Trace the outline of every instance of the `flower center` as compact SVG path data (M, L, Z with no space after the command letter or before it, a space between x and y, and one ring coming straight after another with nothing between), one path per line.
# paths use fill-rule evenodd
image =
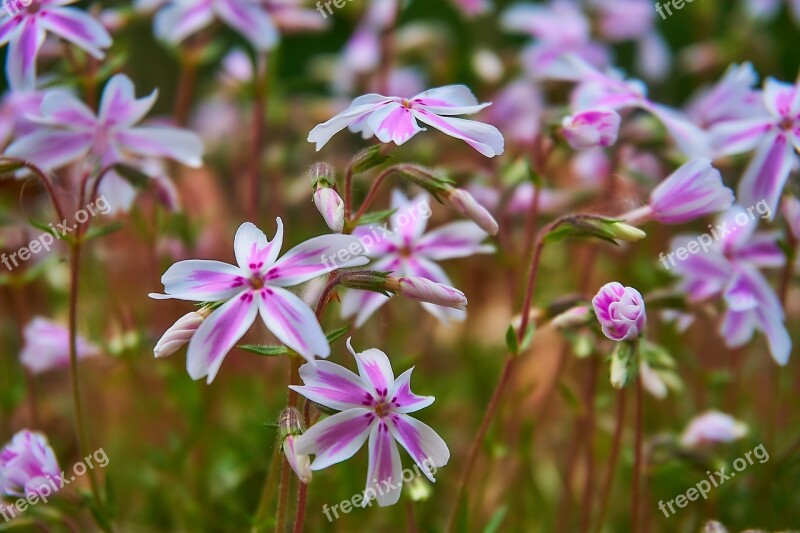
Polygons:
M264 281L260 274L255 274L250 278L249 282L252 289L258 290L264 287Z
M411 101L407 99L403 99L401 102L401 104L404 108L409 109L413 108L412 107L412 103Z
M789 131L793 129L794 127L794 121L791 117L786 117L779 123L779 127L785 131Z
M384 399L382 399L376 403L375 407L374 407L376 415L380 418L383 418L389 415L391 410L391 404Z

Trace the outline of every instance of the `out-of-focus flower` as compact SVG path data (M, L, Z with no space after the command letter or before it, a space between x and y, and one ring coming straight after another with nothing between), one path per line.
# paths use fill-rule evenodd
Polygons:
M695 417L688 425L681 437L681 444L686 447L693 447L731 442L746 436L748 429L746 424L738 421L731 416L718 411L710 410Z
M279 29L285 32L310 31L322 30L326 25L325 19L320 17L318 10L303 7L304 0L259 0L265 7Z
M475 72L479 76L485 81L492 83L497 83L503 77L504 69L502 61L495 52L485 49L480 49L475 52L472 58L472 65Z
M6 69L10 85L21 90L33 90L36 85L36 59L48 31L79 47L97 59L104 58L103 49L108 48L113 43L111 37L101 23L83 10L66 6L78 0L33 0L28 7L23 7L13 16L4 16L0 24L0 46L9 44Z
M592 301L593 307L604 333L610 340L617 341L631 340L640 336L646 324L646 314L644 302L641 295L636 289L624 286L616 282L612 282L602 287Z
M64 368L69 366L69 331L64 327L43 317L35 317L24 329L24 344L20 357L21 364L30 372L37 374L51 370ZM100 353L98 348L83 338L79 336L77 340L77 354L79 359L96 356Z
M376 497L380 506L394 505L400 497L402 485L402 467L396 442L406 449L425 476L433 483L435 471L448 463L450 455L447 445L433 429L408 415L432 404L435 398L416 396L410 388L411 369L395 379L388 357L379 349L371 349L356 354L348 340L347 345L357 362L359 376L340 366L326 361L303 365L299 372L305 386L289 387L312 401L341 412L333 415L315 424L295 441L296 453L316 455L310 469L320 470L350 458L369 440L369 466L363 506Z
M783 213L786 219L787 224L795 239L800 241L800 199L793 196L789 196L784 199L783 206Z
M47 497L61 487L61 470L53 451L44 435L26 430L22 430L15 434L11 441L0 451L0 492L12 497L24 497L29 494L34 494Z
M491 0L451 0L460 10L465 16L473 17L487 13L492 7Z
M154 33L159 39L172 44L178 44L193 34L209 26L215 19L219 19L246 38L257 51L262 52L272 49L279 40L278 30L264 3L257 0L172 0L159 10L154 19Z
M705 89L691 99L690 103L686 107L686 113L694 123L705 129L710 128L722 122L756 118L764 115L765 111L762 94L754 89L759 77L750 63L744 63L739 65L731 65L720 80L713 86Z
M299 297L285 289L331 272L335 269L366 264L368 259L362 256L354 257L338 266L327 258L335 258L338 252L358 243L356 237L340 235L329 235L312 238L294 247L278 259L283 242L283 223L278 217L276 235L271 242L253 223L244 223L237 231L234 243L234 250L238 267L217 261L201 260L180 261L169 268L162 278L166 294L150 294L154 299L174 299L201 302L225 302L205 319L189 342L187 358L187 372L195 380L206 377L209 384L214 380L226 355L248 330L259 313L270 331L285 345L309 360L315 356L328 357L331 348L313 312Z
M358 237L368 256L376 261L370 265L370 270L390 272L399 277L415 276L425 278L442 285L453 286L452 282L436 261L495 252L493 245L481 244L488 235L471 221L461 221L448 224L426 234L427 221L431 213L428 195L423 193L412 200L396 189L392 196L391 208L396 209L389 222L389 229L374 227L359 227L352 233ZM389 297L375 292L350 290L342 297L342 314L345 319L356 315L355 326L360 327L379 308L388 301ZM425 309L442 321L463 320L466 316L464 311L439 306L428 303L421 303Z
M668 392L667 386L655 370L653 370L646 362L642 362L639 367L639 379L641 379L643 387L653 396L658 399L662 399L666 397Z
M103 168L118 162L140 161L144 158L166 157L193 167L199 167L202 163L203 146L199 136L187 130L164 126L136 126L152 108L157 96L157 91L142 99L136 99L133 82L125 75L117 74L108 82L102 96L99 113L95 113L73 95L63 90L48 91L42 102L39 115L29 118L43 127L18 139L7 148L5 155L30 160L44 170L57 168L92 155ZM103 179L98 192L106 197L114 210L128 210L135 196L135 188L112 170Z
M712 229L719 240L713 241L710 235L700 236L708 239L704 253L689 254L684 260L674 261L674 269L681 278L677 287L693 302L722 297L728 307L720 327L720 334L728 347L739 347L749 342L755 331L760 330L766 335L772 356L778 364L783 365L787 363L791 351L792 341L783 323L784 313L781 304L767 281L758 269L781 267L785 262L785 256L778 246L776 232L755 232L758 223L741 206L735 206L722 215L720 222ZM686 248L693 241L697 247L698 237L683 235L672 240L672 250Z
M800 25L800 0L745 0L744 4L747 12L750 18L760 20L773 20L780 11L782 4L787 4L791 15L796 25Z
M652 218L663 224L681 224L711 214L727 210L734 202L733 192L724 185L719 171L711 165L711 161L707 159L696 159L685 163L651 192L649 204Z
M43 91L31 90L15 90L13 88L4 94L0 102L0 149L4 148L14 139L28 134L34 131L38 126L27 117L35 115L39 110L44 95Z
M309 133L308 141L314 143L318 151L338 132L348 127L354 132L361 132L366 139L374 135L383 143L393 142L400 146L424 129L418 125L417 120L433 127L452 137L463 140L483 155L490 157L502 154L504 149L503 135L493 126L475 121L455 118L451 115L474 114L491 104L479 104L475 97L467 87L462 85L453 85L426 91L410 99L370 94L356 98L349 108L323 124L318 125Z
M331 230L337 233L342 233L344 225L344 202L336 191L330 187L318 187L313 195L313 200L316 207Z
M499 230L499 226L494 218L485 207L480 204L466 189L454 188L445 199L448 205L458 213L474 222L484 231L490 235L496 235Z
M723 524L717 521L708 521L704 526L701 533L728 533L728 531Z
M617 140L621 119L620 115L615 111L598 109L582 111L570 116L565 117L562 122L563 133L570 146L577 150L583 150L595 147L607 147L613 145Z
M743 205L754 205L762 200L767 200L773 215L777 211L779 198L790 173L797 160L796 150L800 147L800 136L797 132L800 127L800 86L784 83L771 78L764 83L763 98L766 111L757 117L721 122L709 130L716 157L748 152L755 149L755 154L739 184L737 195L738 202Z
M407 298L418 301L465 311L468 302L464 293L452 287L437 283L424 278L411 276L396 278L388 276L386 285L387 289L397 293Z
M199 311L193 311L185 315L176 321L175 324L168 329L154 347L154 356L157 358L164 358L173 354L190 341L200 326L211 311L211 308L204 308Z

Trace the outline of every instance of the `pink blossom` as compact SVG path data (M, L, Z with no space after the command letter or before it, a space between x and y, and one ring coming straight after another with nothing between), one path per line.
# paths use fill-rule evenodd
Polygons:
M137 99L132 81L124 74L113 76L106 86L101 99L99 113L95 113L70 93L58 89L46 92L37 116L29 118L43 127L18 139L7 148L5 155L30 160L45 170L56 169L91 155L102 168L118 162L141 164L143 158L170 158L192 167L199 167L202 163L203 144L198 136L187 130L166 126L136 126L151 109L157 99L157 90L145 98ZM135 196L134 187L114 172L106 174L98 192L108 198L114 210L128 210Z
M641 335L646 324L646 313L643 298L637 290L630 287L625 287L619 283L613 282L602 287L592 301L595 312L600 323L604 334L610 339L616 341L633 340Z
M524 78L510 83L495 96L493 106L487 110L487 119L500 127L506 136L519 143L532 143L539 135L545 108L543 97L537 85Z
M678 224L686 222L714 213L720 212L730 208L734 201L733 191L724 186L719 171L713 167L709 159L695 159L683 165L665 180L650 194L650 207L652 211L652 218L664 224Z
M386 353L376 349L355 353L349 339L347 344L357 363L359 375L333 363L323 361L302 366L299 372L305 386L289 387L312 401L333 409L341 411L315 424L296 440L296 452L315 456L310 470L319 470L351 458L368 440L369 464L364 502L364 507L375 497L380 506L394 505L399 499L402 486L402 467L397 442L407 451L430 482L435 482L434 472L448 463L450 455L447 445L433 429L408 415L432 404L435 398L414 395L410 388L411 368L396 379Z
M753 88L758 81L758 75L750 63L744 63L740 65L731 65L720 80L712 86L704 89L694 96L686 107L686 112L693 122L704 128L710 128L722 122L756 118L764 115L765 111L762 94Z
M42 317L35 317L24 329L24 344L20 357L21 362L26 369L35 374L68 367L70 359L69 352L69 331L63 326ZM78 358L81 359L99 355L99 349L83 338L78 336L77 343Z
M583 111L564 118L562 124L564 136L572 148L579 150L583 150L599 146L606 147L613 145L617 141L621 119L620 115L616 111L610 110L597 109Z
M78 0L35 0L26 8L22 8L13 16L4 16L0 24L0 46L9 44L8 56L6 62L7 75L11 85L21 90L33 90L36 84L36 59L48 31L84 50L98 60L104 57L103 49L112 45L112 38L99 21L84 11L67 5Z
M335 257L339 251L358 243L355 237L343 235L331 235L316 237L299 244L278 259L284 236L282 220L278 217L275 237L270 242L264 233L251 223L244 223L237 231L234 243L234 250L238 266L207 260L189 260L176 263L167 270L162 278L166 294L151 294L151 298L185 300L199 302L223 302L201 324L189 342L187 358L187 372L195 380L206 377L209 384L214 380L225 357L252 325L259 314L267 327L279 341L309 360L315 356L328 357L331 348L313 312L301 298L286 289L326 274L337 267L325 263L325 257ZM356 257L338 267L363 265L369 260L365 257Z
M308 484L311 482L313 475L310 465L311 461L309 456L305 454L301 454L297 453L296 444L299 436L289 434L284 440L282 446L287 462L303 484Z
M465 189L455 188L451 192L446 198L446 203L458 213L474 222L484 231L490 235L497 235L500 226L486 208L482 205Z
M24 497L29 494L43 495L48 496L61 487L61 470L53 451L44 435L26 430L22 430L15 434L11 441L0 451L0 492L13 497Z
M366 139L374 135L383 143L393 142L398 145L403 144L424 129L419 126L418 121L433 127L452 137L463 140L483 155L490 157L502 154L504 149L503 135L493 126L451 116L476 113L491 104L479 104L475 97L467 87L462 85L452 85L426 91L410 99L383 96L378 94L368 94L355 99L350 107L323 124L318 125L309 133L308 141L314 143L318 151L338 132L348 127L354 132L361 132Z
M448 224L426 234L427 218L431 215L428 194L420 194L412 200L396 189L392 196L391 208L398 210L390 218L388 232L384 228L370 227L359 227L354 232L366 250L366 255L375 261L369 266L371 270L391 272L395 276L412 276L424 278L443 285L452 286L452 282L436 261L495 252L493 246L481 243L488 235L472 221L461 221ZM342 297L342 315L346 318L356 316L355 325L359 328L376 311L389 300L388 296L374 292L350 290ZM450 320L463 320L467 314L463 311L439 306L428 303L422 303L423 308L443 322Z
M460 10L466 16L472 17L484 14L490 10L492 6L491 0L451 0Z
M797 163L797 152L800 148L800 87L770 78L764 83L763 100L766 111L756 117L722 122L713 127L710 132L712 143L717 157L747 152L755 149L755 153L740 182L737 193L738 202L744 205L753 205L762 200L766 200L773 214L777 211L779 198L793 166Z
M738 421L728 414L713 410L709 410L695 417L688 425L681 437L681 444L686 447L695 447L699 446L732 442L741 438L747 434L747 426L743 423Z
M448 307L464 311L468 303L464 293L452 287L434 282L424 278L412 276L396 278L389 277L387 280L387 286L396 286L397 292L407 298L423 302L427 302L439 306Z
M323 217L329 229L337 233L342 233L344 225L344 203L340 196L333 188L327 187L320 187L313 193L313 200L317 209Z

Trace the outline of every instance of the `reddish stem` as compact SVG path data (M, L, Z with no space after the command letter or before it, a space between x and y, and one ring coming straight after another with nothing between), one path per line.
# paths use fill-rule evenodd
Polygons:
M626 401L625 394L625 389L617 391L616 414L616 420L612 446L611 455L609 459L608 468L604 484L600 506L600 512L595 532L599 533L602 530L607 513L609 500L614 479L620 450L624 425Z

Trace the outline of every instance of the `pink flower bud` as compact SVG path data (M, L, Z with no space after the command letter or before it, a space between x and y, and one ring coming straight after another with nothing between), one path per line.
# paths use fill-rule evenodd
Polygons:
M295 451L296 439L296 435L289 435L284 439L282 447L287 461L302 483L309 484L312 479L312 472L310 468L310 456L299 454Z
M690 161L679 168L658 186L653 191L650 198L650 206L652 210L652 218L664 224L677 224L687 222L714 213L728 209L734 203L734 193L724 185L721 176L718 170L712 167L710 160L701 158Z
M613 145L617 140L621 120L620 116L616 111L599 109L584 111L564 118L562 122L563 133L570 146L577 150L582 150L597 147L607 147Z
M168 329L154 347L154 354L156 358L164 358L173 354L190 341L193 336L208 314L202 310L199 312L191 312L178 319L175 324Z
M60 475L61 471L53 451L44 435L26 430L22 430L15 435L12 440L0 452L0 492L10 496L16 496L23 497L31 493L46 497L61 488Z
M344 225L344 204L341 198L334 189L326 187L320 187L315 192L313 196L313 200L317 208L322 215L326 223L331 230L337 233L342 233Z
M498 224L492 215L481 205L480 205L470 193L463 189L453 189L446 199L450 207L463 216L473 221L482 229L490 235L496 235L499 230Z
M410 299L461 310L465 310L468 302L466 297L461 291L443 284L439 284L427 279L419 277L402 277L398 278L388 277L386 285L387 289L402 295Z
M694 418L687 427L681 437L681 444L686 447L691 447L730 442L744 437L747 432L747 426L743 423L738 421L729 415L718 411L710 410Z
M637 338L642 332L646 324L646 315L644 302L642 296L637 290L630 287L625 287L619 283L613 282L602 287L592 301L595 312L600 323L604 334L610 339L616 341L631 340Z
M20 356L21 363L30 373L37 374L69 366L69 331L63 326L42 317L35 317L24 329L24 346ZM98 348L83 338L79 336L77 340L77 354L79 359L95 356L99 354Z

